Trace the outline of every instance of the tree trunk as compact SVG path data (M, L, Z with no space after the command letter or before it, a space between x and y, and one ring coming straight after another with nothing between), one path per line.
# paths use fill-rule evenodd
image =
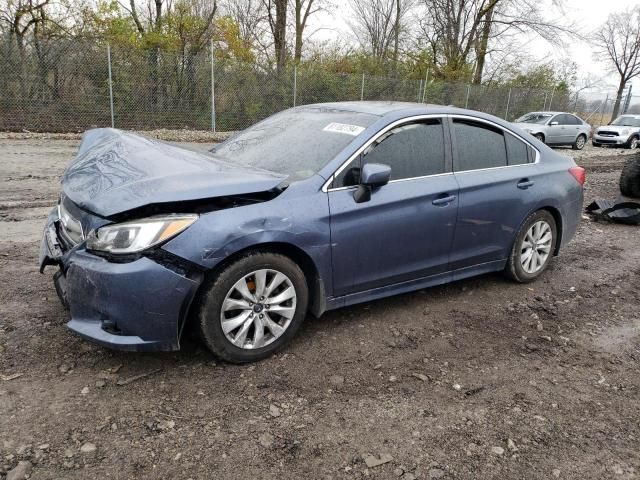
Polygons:
M489 37L490 37L494 8L491 8L487 13L484 22L481 34L476 51L476 68L474 73L473 84L479 85L482 81L482 77L486 59Z
M303 30L304 28L302 18L302 0L296 0L295 7L295 42L294 57L294 61L297 65L300 62L302 54L303 34Z
M396 10L394 30L394 40L393 63L393 67L394 73L397 73L398 60L399 48L399 42L400 20L401 7L400 0L396 0Z
M614 106L612 117L611 116L611 121L615 120L619 114L622 97L626 84L625 78L621 77L619 85L617 92L616 99Z
M281 72L285 65L286 59L286 31L287 23L286 19L287 13L287 0L275 0L276 14L274 29L273 33L276 58L276 65L278 73Z

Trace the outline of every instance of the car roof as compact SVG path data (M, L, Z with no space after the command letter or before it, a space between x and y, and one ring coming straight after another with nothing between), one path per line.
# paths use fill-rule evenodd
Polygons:
M445 114L449 113L478 115L483 116L487 115L481 112L449 106L411 102L387 101L346 101L344 102L332 102L303 105L297 108L325 108L374 115L382 117L391 114L396 114L393 116L400 116L404 113L408 115L425 114Z

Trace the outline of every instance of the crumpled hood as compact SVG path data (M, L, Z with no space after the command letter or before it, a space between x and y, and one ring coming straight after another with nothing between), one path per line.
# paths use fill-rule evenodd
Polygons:
M64 194L83 209L106 217L147 205L212 198L230 195L239 195L268 191L278 186L287 177L267 171L235 165L217 159L210 153L193 151L131 133L108 128L90 130L84 135L78 154L64 172L62 182Z

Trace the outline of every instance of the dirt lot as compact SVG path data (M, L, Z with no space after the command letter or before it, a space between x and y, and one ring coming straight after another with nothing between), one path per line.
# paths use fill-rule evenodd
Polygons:
M195 341L189 340L181 353L131 354L113 352L84 342L65 329L66 315L55 294L50 275L37 272L40 229L58 191L58 177L77 146L77 140L0 138L0 227L0 271L0 479L21 462L34 479L85 478L276 478L280 479L421 478L517 478L628 479L640 476L640 228L584 221L575 240L561 254L541 281L527 286L512 284L495 274L328 313L321 320L309 320L293 344L279 355L252 366L234 366L218 363ZM592 149L582 153L580 162L589 169L586 198L616 195L622 151ZM369 468L363 458L370 454L389 462Z

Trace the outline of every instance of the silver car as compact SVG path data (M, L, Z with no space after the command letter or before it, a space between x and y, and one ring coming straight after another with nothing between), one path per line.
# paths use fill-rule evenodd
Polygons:
M591 126L575 115L563 112L531 112L521 117L514 122L517 126L533 135L541 141L549 145L556 146L572 146L573 149L579 150L583 149L591 135L592 130Z
M615 146L633 149L637 148L640 144L640 115L622 115L608 125L600 127L596 130L592 140L593 145L597 147L604 146Z

